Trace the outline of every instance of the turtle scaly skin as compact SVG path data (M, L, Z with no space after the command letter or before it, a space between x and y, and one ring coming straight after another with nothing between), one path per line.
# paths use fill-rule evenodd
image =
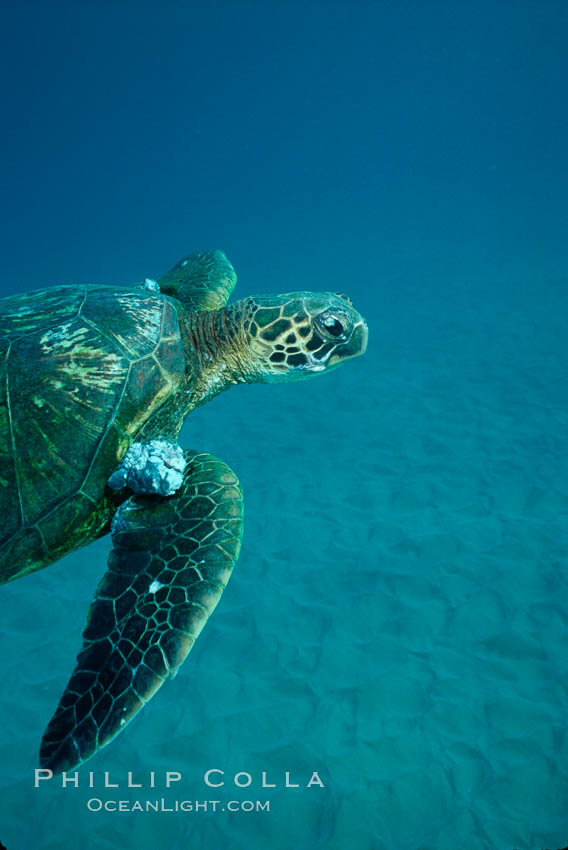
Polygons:
M88 615L76 668L45 734L40 753L40 764L56 772L75 768L114 738L167 679L175 674L218 601L238 556L242 534L242 495L238 479L225 463L202 452L181 450L176 441L185 418L195 408L236 383L299 381L329 371L366 350L367 324L345 296L329 293L294 292L282 295L250 297L227 305L237 277L223 252L215 251L187 256L158 281L127 287L95 286L60 287L0 300L0 584L42 568L110 531L114 546Z

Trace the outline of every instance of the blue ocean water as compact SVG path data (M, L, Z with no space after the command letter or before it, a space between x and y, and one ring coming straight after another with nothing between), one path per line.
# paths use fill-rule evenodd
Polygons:
M245 489L246 523L242 554L222 601L183 667L115 742L79 770L79 787L33 782L39 741L73 666L88 606L111 544L105 539L41 572L1 588L0 839L8 850L139 848L325 850L557 850L568 845L567 423L568 197L566 88L568 11L565 3L276 3L2 4L1 58L3 74L2 195L2 296L63 282L126 282L160 274L191 249L225 249L240 275L235 295L317 288L347 293L369 322L367 355L316 381L289 385L237 387L190 415L180 442L221 456L237 471ZM90 811L88 800L136 802L192 800L193 811ZM270 801L270 811L229 811L229 801ZM209 769L225 770L226 786L207 788L202 775ZM181 772L181 781L165 788L165 771ZM251 786L235 787L232 776L250 773ZM305 786L315 770L325 786ZM125 788L128 771L143 788ZM218 811L194 805L220 799ZM105 772L119 788L103 788Z

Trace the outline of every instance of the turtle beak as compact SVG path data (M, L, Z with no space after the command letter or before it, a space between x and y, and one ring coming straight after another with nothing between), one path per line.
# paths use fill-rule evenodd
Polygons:
M368 336L368 327L365 321L361 317L361 322L355 326L352 338L352 343L354 346L358 346L358 350L354 351L353 356L358 356L364 354L367 348Z
M368 328L366 323L362 317L359 322L356 323L352 333L350 339L337 348L335 353L329 358L328 365L330 366L361 355L365 353L367 347L368 335Z

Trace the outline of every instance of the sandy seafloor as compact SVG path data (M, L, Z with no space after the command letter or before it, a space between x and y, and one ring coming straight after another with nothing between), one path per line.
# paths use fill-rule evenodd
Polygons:
M456 850L560 848L568 843L567 439L566 318L568 311L568 282L517 276L509 280L469 279L465 276L430 289L427 279L393 282L387 294L371 287L350 293L368 317L371 337L367 356L316 381L277 387L238 387L192 415L182 431L182 444L219 454L237 470L246 492L246 527L242 555L224 597L181 671L116 741L80 770L83 787L62 789L53 782L32 789L39 741L74 664L84 617L109 547L106 539L40 573L2 588L0 743L1 839L9 850L103 850L120 847L208 850L313 850ZM271 812L93 813L85 805L93 796L104 799L271 800ZM252 788L206 789L200 777L208 767L253 774ZM100 784L105 770L124 782L129 769L145 789L88 789L88 769ZM281 785L288 770L292 781L305 783L316 769L327 787L261 789L261 771ZM184 780L168 792L163 788L163 771L180 770ZM147 788L149 771L156 771L158 789Z

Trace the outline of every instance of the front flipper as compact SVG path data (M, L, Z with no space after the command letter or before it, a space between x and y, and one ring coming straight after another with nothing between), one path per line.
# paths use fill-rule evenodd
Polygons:
M77 659L77 665L57 709L44 734L40 752L40 765L56 773L73 769L92 756L117 735L170 676L174 676L220 598L239 554L242 531L242 492L237 478L227 465L209 454L185 451L186 466L181 487L173 497L135 495L122 505L113 525L113 549L108 558L108 570L98 586L83 633L84 645Z
M214 310L222 308L227 302L236 284L236 274L232 265L223 252L218 250L190 254L176 264L172 269L158 280L159 289L164 294L174 297L193 310Z

